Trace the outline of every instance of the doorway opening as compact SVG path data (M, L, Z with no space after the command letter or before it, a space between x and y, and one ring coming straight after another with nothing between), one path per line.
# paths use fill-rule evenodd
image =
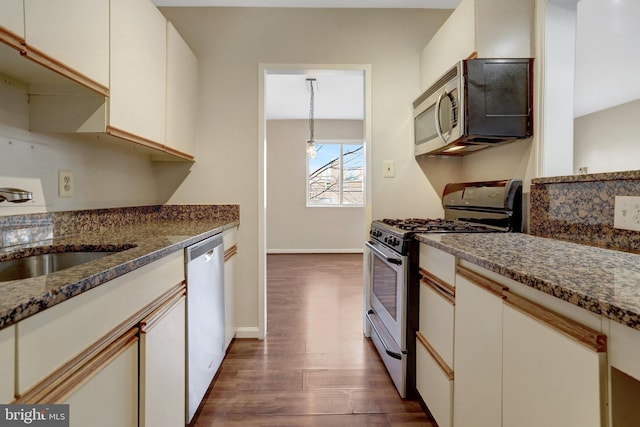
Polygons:
M259 157L259 228L258 248L259 270L259 338L266 337L267 296L266 259L268 253L360 253L366 238L367 226L371 218L370 197L371 193L367 171L371 161L370 147L371 137L370 102L371 96L370 65L350 65L260 64ZM328 194L326 200L344 200L344 191L355 191L361 179L362 195L358 204L339 203L334 205L309 204L309 175L323 173ZM311 162L307 148L309 139L317 139L316 147L327 152L335 151L333 144L339 144L340 151L358 144L362 145L360 160L355 159L351 149L346 151L347 157L326 158L324 162ZM318 192L318 179L313 179L313 191Z

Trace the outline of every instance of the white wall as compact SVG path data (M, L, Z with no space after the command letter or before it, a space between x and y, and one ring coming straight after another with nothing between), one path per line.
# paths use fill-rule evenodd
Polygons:
M577 173L579 167L587 166L589 173L636 170L640 169L640 145L637 140L640 133L640 99L620 105L579 117L574 121L574 171Z
M116 147L89 139L34 133L28 131L29 113L27 95L13 88L0 85L0 187L25 186L25 190L34 192L34 202L24 204L0 203L0 215L11 215L21 213L91 209L130 206L158 204L153 167L149 157L121 147ZM58 198L58 169L72 170L76 182L74 198Z
M308 120L269 120L267 124L267 252L345 252L362 251L363 243L362 231L365 227L364 221L365 217L364 207L306 207L306 161L305 141L309 138ZM358 120L315 120L315 140L338 139L363 140L363 122Z
M162 12L176 27L199 57L200 113L196 156L198 160L183 183L170 198L170 202L198 202L239 203L241 220L239 235L240 260L238 322L240 328L255 328L259 323L259 260L258 233L259 201L258 152L258 100L259 64L372 64L372 153L373 217L422 215L434 201L435 194L413 158L411 142L410 104L419 91L419 67L420 51L451 11L376 9L183 8L161 8ZM382 179L382 160L395 160L397 179Z

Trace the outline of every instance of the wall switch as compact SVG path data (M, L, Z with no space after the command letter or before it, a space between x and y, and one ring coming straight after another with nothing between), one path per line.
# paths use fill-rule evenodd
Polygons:
M395 165L393 160L385 160L383 163L383 177L390 178L394 178L395 176Z
M640 231L640 196L615 196L614 219L614 228L636 231Z
M59 197L68 198L73 197L74 193L74 189L75 183L72 172L68 170L59 170L58 179L58 183Z

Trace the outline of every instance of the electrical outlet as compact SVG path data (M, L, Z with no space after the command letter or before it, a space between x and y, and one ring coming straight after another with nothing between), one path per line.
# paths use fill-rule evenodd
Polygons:
M74 193L74 189L75 183L72 172L68 170L59 170L58 179L58 183L59 197L66 198L73 197Z
M395 176L395 165L393 160L385 160L383 163L383 177L390 178L394 178Z
M588 167L584 166L583 167L579 167L578 169L578 173L581 174L587 174L588 172Z
M640 196L615 196L614 219L614 228L636 231L640 231Z

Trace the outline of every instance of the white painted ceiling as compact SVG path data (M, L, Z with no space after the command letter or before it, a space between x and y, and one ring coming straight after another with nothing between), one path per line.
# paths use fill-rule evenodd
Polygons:
M640 98L640 84L638 78L640 69L640 0L580 0L578 4L578 28L576 32L575 113L576 117ZM152 0L159 6L287 7L376 8L455 8L462 0ZM318 79L315 118L363 119L363 83L352 75L315 75ZM309 94L305 74L268 75L266 105L267 117L271 119L296 118L309 118Z
M310 99L311 95L309 78L317 79L313 82L314 98L314 119L341 119L364 120L364 76L362 72L325 70L319 71L309 70L303 74L282 73L278 74L267 74L265 81L265 110L267 119L305 119L310 117Z

